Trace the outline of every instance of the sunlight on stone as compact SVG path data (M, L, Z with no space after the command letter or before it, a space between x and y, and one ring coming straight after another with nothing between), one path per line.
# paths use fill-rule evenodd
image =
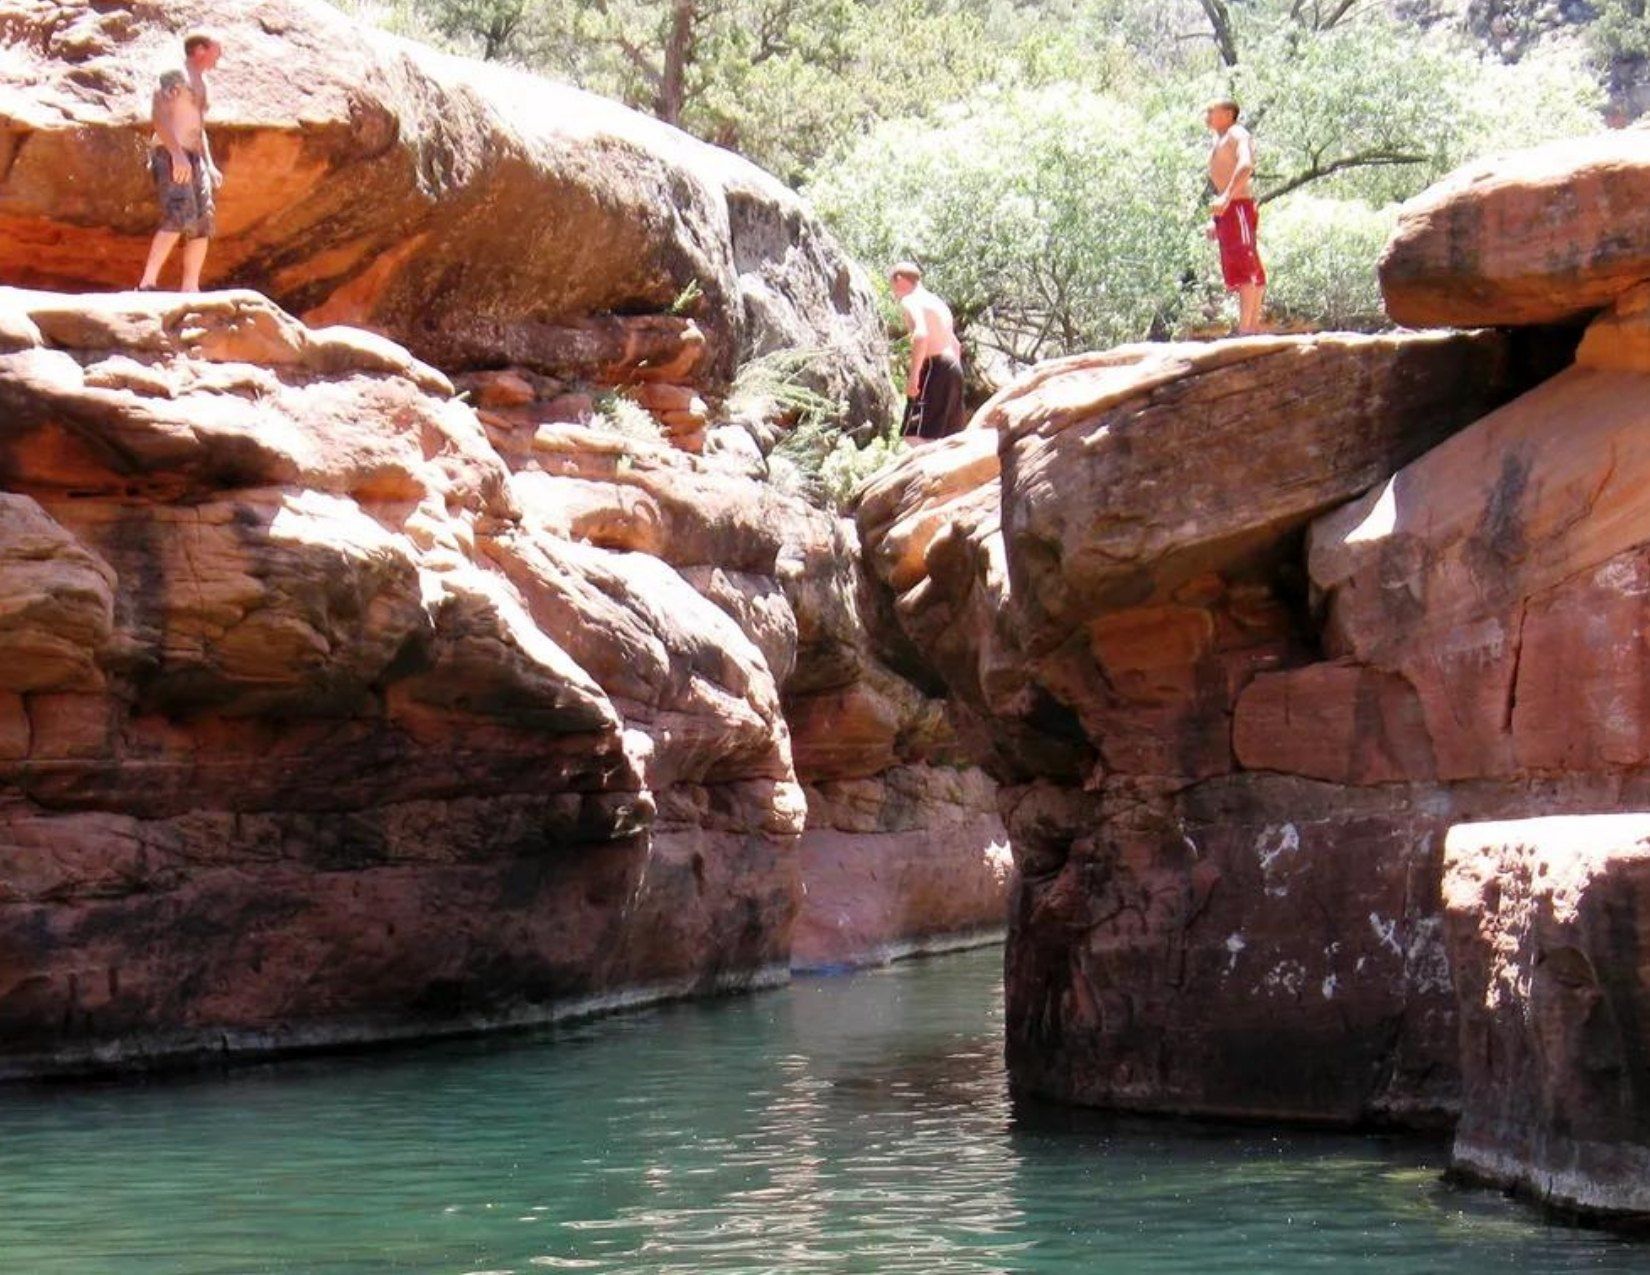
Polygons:
M1346 544L1371 542L1387 538L1396 528L1397 514L1394 477L1385 484L1380 496L1363 522L1346 537Z

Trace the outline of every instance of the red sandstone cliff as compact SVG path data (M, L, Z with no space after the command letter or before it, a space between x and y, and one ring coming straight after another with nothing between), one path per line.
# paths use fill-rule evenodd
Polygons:
M320 323L343 317L380 330L308 326L257 293L71 295L0 288L0 1074L92 1067L535 1021L583 1007L774 980L797 965L854 964L998 927L1008 882L993 783L961 757L932 679L916 686L871 642L856 529L756 480L761 454L719 445L715 405L739 363L772 348L833 347L820 376L852 412L885 409L884 345L862 279L795 198L746 165L603 102L476 69L351 27L325 6L275 0L257 5L11 6L0 20L20 73L0 89L0 280L94 289L127 280L147 238L147 199L132 161L146 80L185 26L210 21L229 45L215 117L228 178L216 275L259 285ZM656 415L674 447L587 429L593 391L617 387ZM691 280L706 293L692 319L665 312ZM445 364L420 363L385 332Z
M1278 338L1126 349L1045 364L1002 393L962 436L905 461L873 484L860 509L861 529L898 626L954 691L1001 791L1020 878L1007 964L1009 1059L1022 1092L1125 1110L1348 1123L1447 1124L1466 1111L1509 1110L1533 1069L1462 1056L1523 1032L1551 1062L1522 1139L1488 1114L1463 1126L1461 1160L1481 1174L1599 1214L1637 1210L1639 1197L1606 1178L1642 1161L1646 1113L1637 1009L1646 988L1637 876L1599 871L1587 888L1621 929L1575 941L1591 957L1567 962L1571 1009L1509 1002L1486 1019L1467 999L1488 980L1526 988L1538 945L1509 953L1462 888L1444 896L1445 837L1466 821L1631 809L1650 799L1644 599L1650 550L1650 325L1643 281L1650 280L1650 152L1637 135L1499 161L1455 177L1407 208L1382 270L1395 316L1434 323L1591 321L1572 367L1565 332ZM1588 1154L1560 1161L1567 1114L1586 1110ZM1614 1071L1586 1076L1584 1039L1616 1039ZM1515 974L1484 973L1485 945Z

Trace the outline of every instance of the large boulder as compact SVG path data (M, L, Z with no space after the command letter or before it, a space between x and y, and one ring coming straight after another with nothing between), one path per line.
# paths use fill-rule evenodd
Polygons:
M348 323L381 331L446 369L519 363L560 374L601 372L648 361L647 343L686 319L673 314L682 298L708 340L698 379L719 389L746 360L775 350L818 350L814 374L856 421L884 421L890 406L884 343L867 283L797 197L751 164L611 102L492 64L469 63L361 26L321 0L198 1L120 5L0 0L6 74L0 78L0 282L75 290L126 287L136 281L155 217L145 164L149 96L160 72L179 63L184 32L210 27L227 50L214 82L211 139L226 177L207 279L256 288L315 323Z
M1650 970L1644 958L1650 929L1650 817L1643 813L1462 825L1449 832L1445 884L1448 947L1458 996L1466 1098L1451 1161L1460 1175L1522 1192L1563 1214L1642 1227L1650 1220Z
M1388 312L1396 322L1413 326L1491 326L1547 324L1579 319L1608 305L1635 284L1650 279L1650 130L1638 127L1580 139L1568 139L1471 163L1404 206L1396 232L1380 261L1380 280Z
M1650 534L1650 374L1646 373L1577 366L1480 421L1312 528L1307 551L1310 575L1323 612L1323 646L1336 664L1258 678L1237 708L1239 751L1245 765L1364 782L1393 774L1446 781L1510 777L1542 772L1606 770L1650 764L1650 730L1640 709L1648 670L1638 632L1644 621ZM1363 727L1343 736L1300 729L1300 723L1339 711L1354 707Z
M751 984L784 976L798 891L795 845L805 816L770 658L730 614L664 561L544 529L532 484L511 473L441 375L366 333L309 330L254 293L86 299L0 289L0 483L7 512L0 551L7 635L0 696L0 1015L0 1071L72 1068L229 1050L285 1047L531 1020L619 997ZM655 448L653 484L672 492L684 543L716 544L750 569L778 575L773 535L748 545L695 495L689 458Z
M1197 346L1137 347L1049 363L982 408L971 431L908 458L868 488L858 510L869 562L891 594L891 616L965 707L964 733L1000 781L1019 881L1010 926L1007 1045L1016 1086L1033 1094L1129 1110L1346 1122L1446 1120L1455 1103L1454 1024L1439 918L1439 854L1454 809L1423 786L1400 792L1312 782L1306 775L1246 774L1233 742L1233 714L1257 674L1318 661L1299 552L1310 523L1508 399L1530 372L1496 335L1414 334L1383 337L1262 338Z
M1504 340L1490 335L1414 334L1382 337L1263 338L1207 345L1141 346L1054 362L1028 374L981 410L974 430L905 461L871 484L859 506L868 559L892 592L900 626L968 707L990 724L1004 770L1021 778L1129 773L1200 776L1232 769L1224 715L1245 668L1298 660L1295 607L1277 578L1307 524L1505 399L1516 379Z

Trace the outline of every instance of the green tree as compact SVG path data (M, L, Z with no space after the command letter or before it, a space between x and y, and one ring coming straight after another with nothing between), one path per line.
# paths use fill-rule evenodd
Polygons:
M1650 59L1650 7L1645 0L1594 0L1597 16L1590 33L1595 48L1606 63Z
M809 190L819 208L863 259L881 264L908 255L924 261L973 341L1023 362L1170 330L1176 324L1202 212L1202 170L1187 161L1191 132L1152 127L1136 109L1110 98L1059 88L985 93L933 124L896 121L880 125Z
M1595 129L1598 89L1574 60L1546 59L1506 66L1443 36L1418 49L1410 33L1382 10L1258 0L1241 8L1212 0L1191 19L1207 24L1202 48L1149 86L1138 78L1128 86L1129 103L1057 82L1036 89L982 90L937 118L884 122L820 172L809 193L852 250L873 264L915 255L954 304L976 349L999 351L1019 362L1201 326L1220 317L1213 259L1202 233L1207 221L1199 103L1216 91L1235 86L1260 141L1260 187L1279 314L1295 323L1368 327L1380 320L1373 269L1395 201L1411 196L1450 167L1494 144L1521 144Z
M1265 217L1266 257L1272 280L1268 303L1273 319L1287 327L1297 325L1346 330L1374 330L1386 325L1375 264L1396 223L1395 207L1373 207L1360 201L1325 199L1303 193L1272 205Z
M1595 72L1576 53L1536 46L1509 64L1464 37L1460 3L1425 0L470 0L347 0L402 28L484 56L509 59L623 100L745 154L811 194L854 252L873 266L915 254L953 300L975 343L1021 360L1194 327L1219 315L1206 227L1200 102L1218 92L1235 92L1260 143L1260 184L1280 312L1299 322L1372 323L1375 229L1387 210L1472 154L1595 129L1602 99ZM1599 0L1598 39L1629 51L1650 42L1640 0ZM1535 0L1495 0L1501 9L1543 9Z

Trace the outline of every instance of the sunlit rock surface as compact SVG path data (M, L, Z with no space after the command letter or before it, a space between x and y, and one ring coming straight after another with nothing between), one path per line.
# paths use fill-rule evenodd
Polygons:
M1387 310L1396 322L1413 326L1498 326L1551 323L1580 319L1609 304L1630 287L1650 277L1650 126L1643 125L1582 139L1567 139L1470 163L1403 207L1398 228L1379 265Z
M650 358L648 343L692 318L708 339L694 386L721 389L745 360L773 350L819 350L812 372L856 421L881 421L891 407L883 338L868 285L798 197L751 164L619 105L500 66L453 58L354 22L323 0L192 0L109 6L80 1L0 0L4 74L0 76L0 282L72 290L130 287L138 278L156 216L147 165L149 99L160 73L181 64L184 33L207 27L226 48L213 82L210 138L225 176L207 281L255 287L313 324L344 323L375 329L447 369L525 365L555 375L594 376Z

